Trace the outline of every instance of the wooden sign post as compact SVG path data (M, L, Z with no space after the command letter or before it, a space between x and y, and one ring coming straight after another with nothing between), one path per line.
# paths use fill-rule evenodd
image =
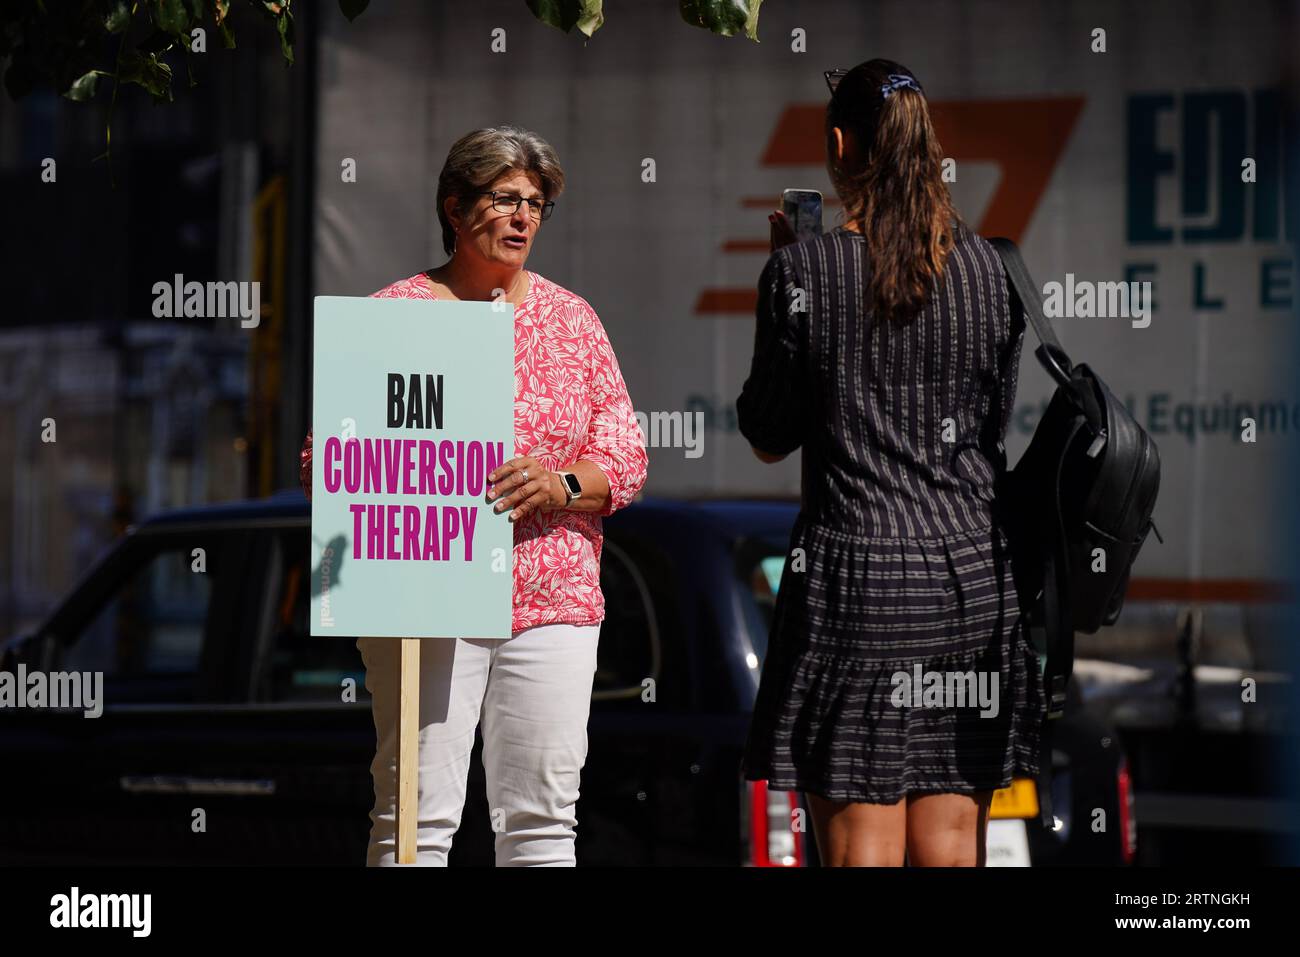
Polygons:
M401 643L400 668L400 700L398 720L398 741L397 844L397 863L402 864L414 864L416 860L416 837L418 821L418 744L420 697L420 638L402 638Z

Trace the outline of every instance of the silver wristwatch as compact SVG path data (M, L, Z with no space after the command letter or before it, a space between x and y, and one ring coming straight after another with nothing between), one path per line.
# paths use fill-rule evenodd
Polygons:
M580 483L576 475L571 472L557 472L561 480L567 496L566 506L570 504L575 500L580 497L582 490Z

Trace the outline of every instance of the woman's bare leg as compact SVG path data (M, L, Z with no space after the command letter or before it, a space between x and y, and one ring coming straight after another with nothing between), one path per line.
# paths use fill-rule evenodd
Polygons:
M907 800L906 827L906 843L909 863L913 866L985 866L986 841L989 809L993 791L984 791L969 795L947 793L908 795Z
M856 802L833 801L808 792L819 856L823 866L902 866L906 847L906 806L903 799L891 805Z

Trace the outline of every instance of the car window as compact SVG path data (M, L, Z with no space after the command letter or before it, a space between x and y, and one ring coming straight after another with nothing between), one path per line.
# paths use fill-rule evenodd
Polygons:
M602 702L602 707L618 709L625 703L636 708L640 705L646 678L655 680L655 700L661 711L688 707L697 688L692 680L691 651L683 622L679 568L660 541L612 522L606 531L601 557L601 586L605 599L605 617L600 630L597 671L593 687L593 703Z
M737 574L742 585L743 608L753 649L760 665L765 654L774 617L775 607L783 572L789 556L787 543L781 541L751 538L743 540L737 546Z
M254 699L260 701L287 702L342 702L345 681L350 679L358 702L370 700L365 685L365 668L354 636L311 637L309 626L311 578L309 536L307 528L277 531L269 537L270 557L268 584L271 590L266 645L260 664L256 666Z
M605 617L601 625L597 656L598 660L593 687L593 696L609 697L634 688L639 696L644 679L656 677L659 639L659 623L645 577L628 551L616 542L606 539L602 548L600 585L605 601Z
M195 697L207 620L216 577L220 572L220 542L214 538L189 536L139 547L139 561L130 568L105 601L74 633L60 636L65 640L59 668L66 671L103 672L109 702L191 702Z

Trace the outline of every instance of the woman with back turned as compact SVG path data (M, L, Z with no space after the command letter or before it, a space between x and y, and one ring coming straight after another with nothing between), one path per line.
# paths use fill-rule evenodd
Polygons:
M826 76L833 93L826 114L827 169L845 210L845 224L798 244L780 214L773 216L773 250L760 279L754 357L738 403L739 426L761 460L771 463L802 447L802 507L793 532L744 760L745 777L808 793L821 860L837 865L982 865L991 792L1037 772L1039 731L1045 707L1038 661L1020 614L995 483L1007 467L1003 441L1014 397L1024 326L1015 327L996 250L959 220L941 176L942 157L921 85L905 66L879 58Z

